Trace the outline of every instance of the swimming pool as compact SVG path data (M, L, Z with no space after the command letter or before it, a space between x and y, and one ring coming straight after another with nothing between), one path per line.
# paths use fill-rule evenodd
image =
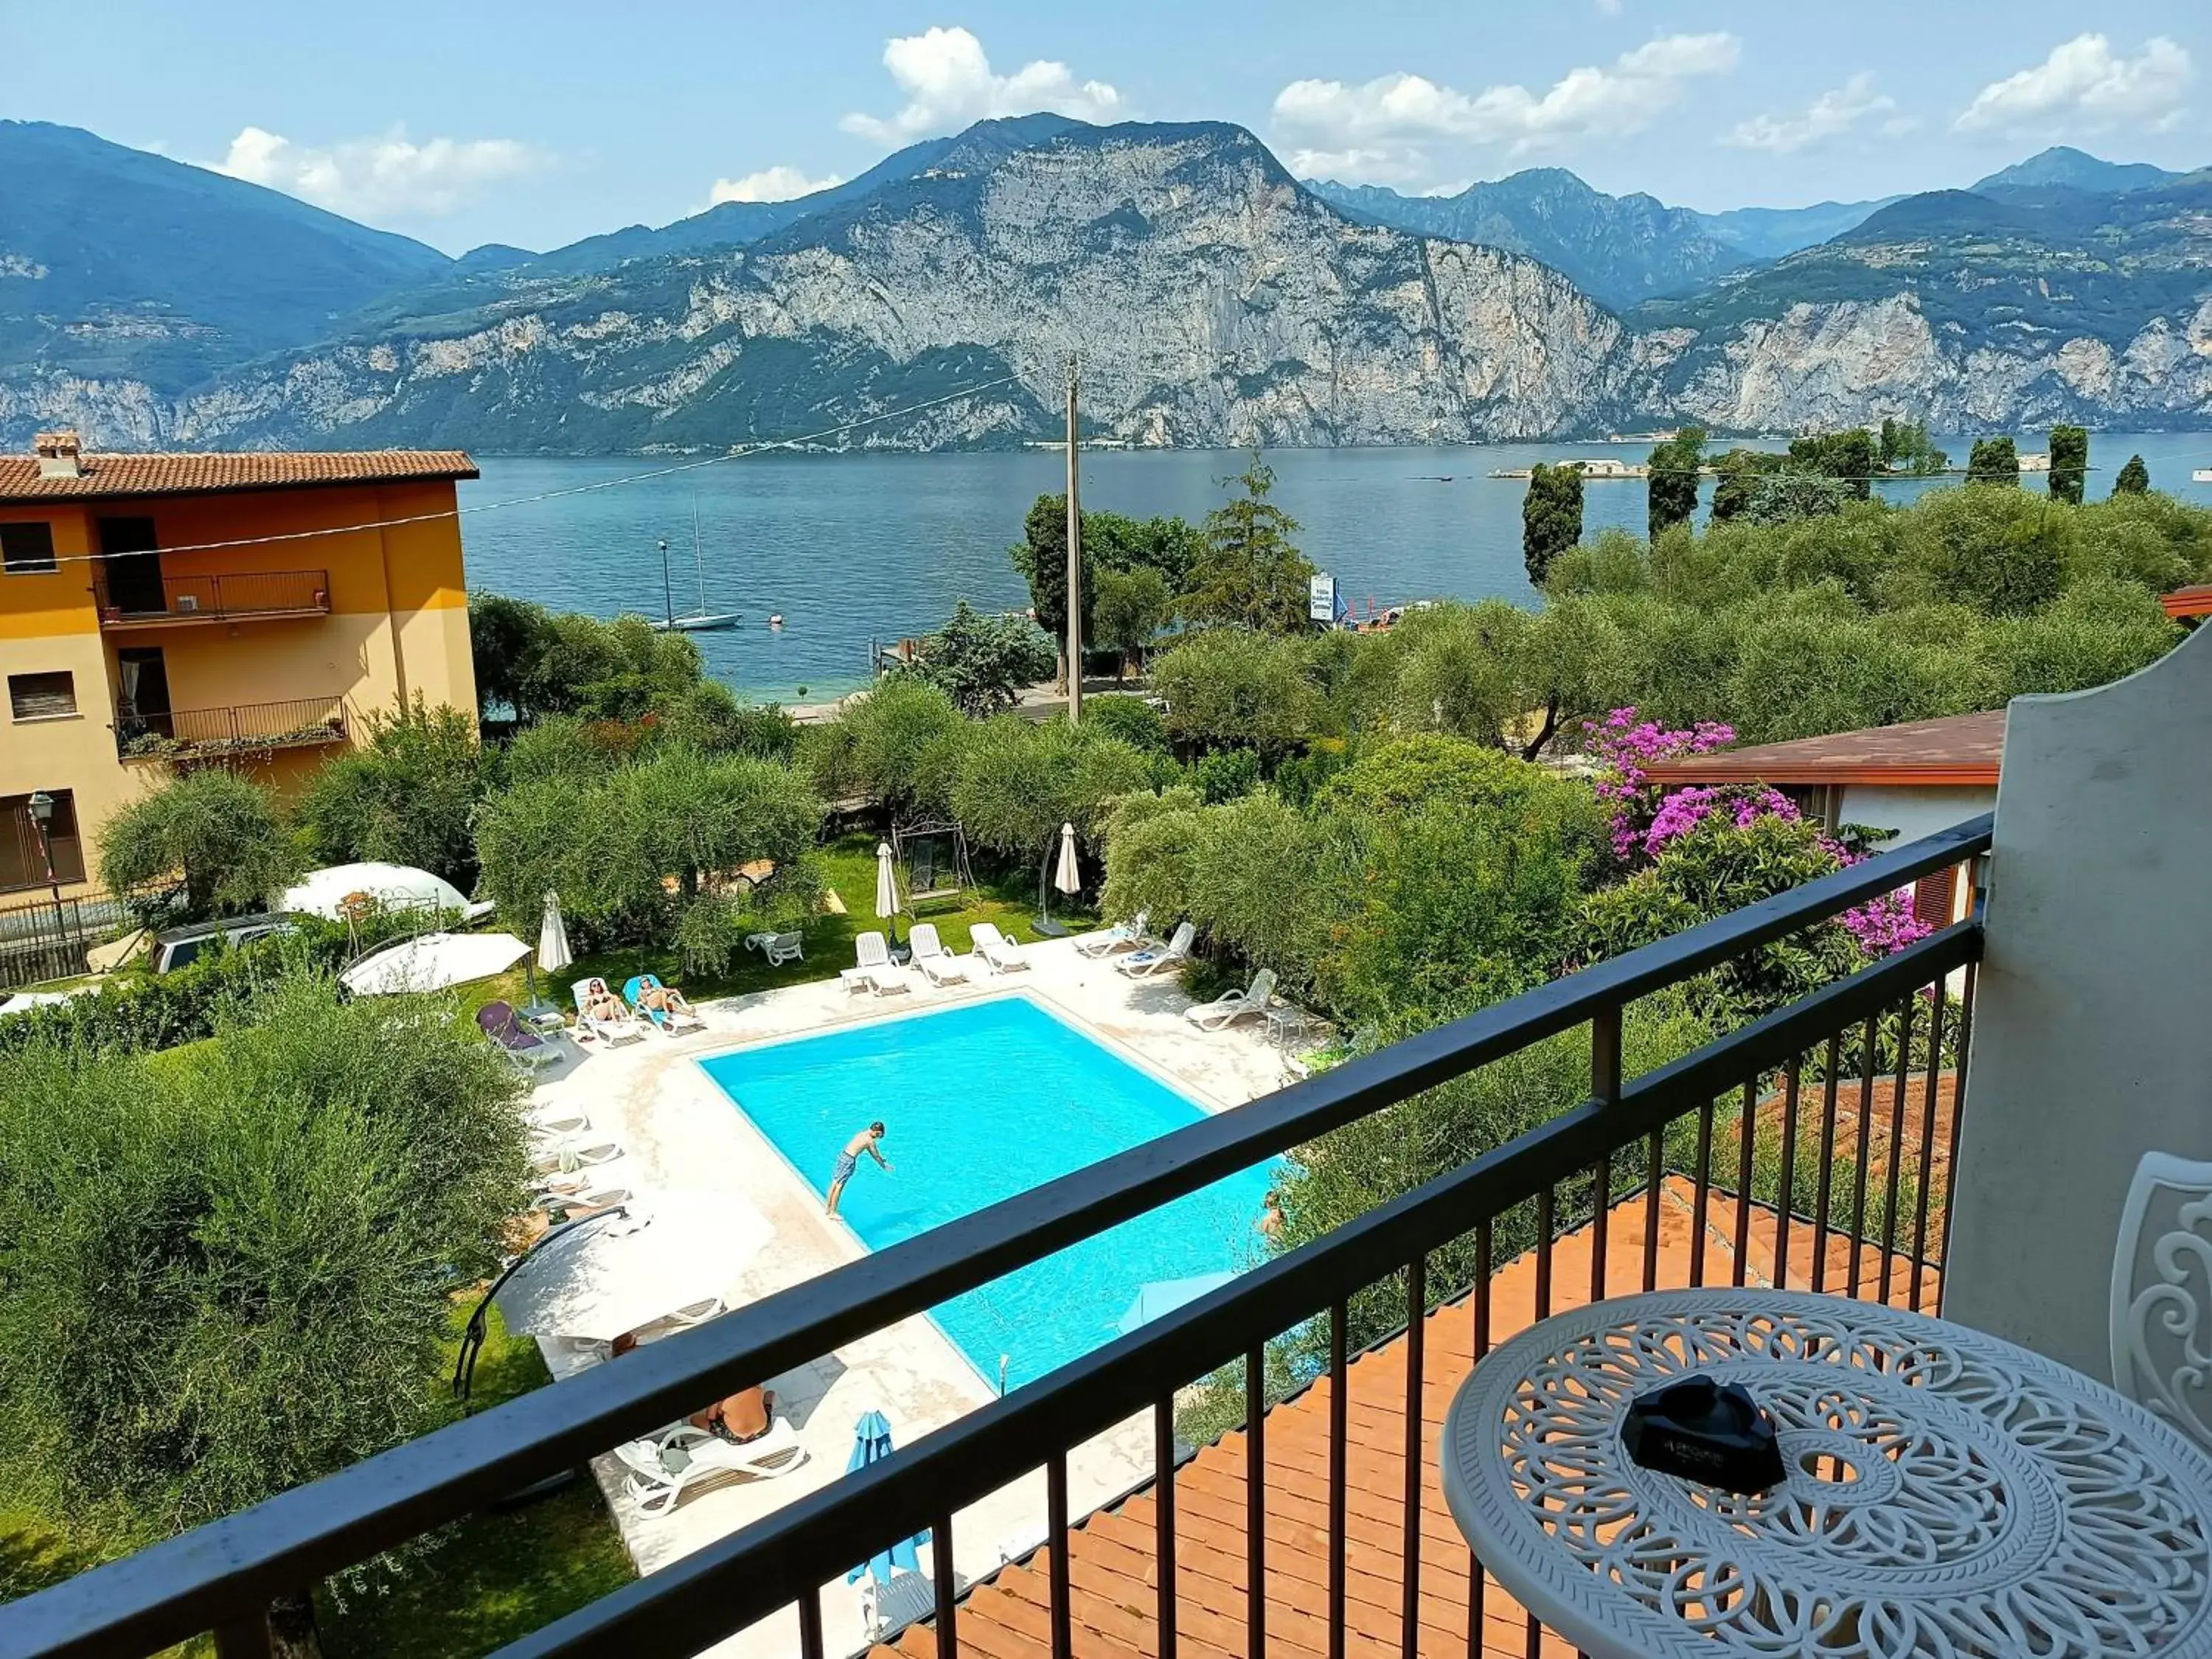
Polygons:
M703 1069L819 1194L825 1193L838 1152L872 1120L884 1121L888 1175L864 1157L841 1202L841 1214L871 1250L890 1245L1202 1118L1201 1108L1024 996L1018 994L764 1046L701 1061ZM933 1309L937 1322L990 1382L1006 1355L1009 1386L1018 1386L1111 1339L1144 1285L1249 1267L1264 1253L1255 1224L1272 1176L1266 1168L1241 1172L1020 1269Z

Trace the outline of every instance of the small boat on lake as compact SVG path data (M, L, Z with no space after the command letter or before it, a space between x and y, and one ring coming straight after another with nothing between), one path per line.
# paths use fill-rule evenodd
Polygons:
M664 567L665 618L648 624L656 632L694 632L726 630L735 627L742 617L737 611L714 612L707 610L703 576L703 560L696 504L694 513L695 568L698 583L698 609L693 612L679 617L672 611L672 595L668 582L667 544L664 538L658 544Z

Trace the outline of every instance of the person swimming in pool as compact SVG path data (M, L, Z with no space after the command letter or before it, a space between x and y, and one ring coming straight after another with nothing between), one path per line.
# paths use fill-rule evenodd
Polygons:
M842 1191L857 1167L857 1159L863 1152L871 1157L888 1173L895 1168L882 1154L879 1143L886 1132L885 1124L878 1120L849 1140L838 1157L833 1170L833 1177L827 1195L825 1214L836 1215Z

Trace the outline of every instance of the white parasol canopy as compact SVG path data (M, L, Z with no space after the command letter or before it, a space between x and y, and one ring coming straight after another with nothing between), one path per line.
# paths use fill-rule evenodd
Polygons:
M425 870L371 860L328 867L312 872L284 893L278 908L289 913L319 915L332 921L344 921L347 901L365 896L388 910L455 911L471 921L494 908L489 903L471 903L451 884Z
M574 959L556 892L548 890L544 897L544 913L536 954L536 965L550 972L556 972L571 964Z
M458 934L434 933L408 939L356 963L339 975L341 983L357 994L381 994L444 989L504 972L531 953L526 942L508 933Z
M768 1222L750 1203L732 1193L642 1194L627 1206L628 1217L590 1220L540 1248L499 1291L495 1300L510 1331L605 1341L711 1297L726 1297L733 1282L771 1237Z
M889 842L879 842L877 855L878 866L874 913L879 920L894 920L901 908L893 861L893 853Z
M1081 884L1075 836L1072 823L1064 822L1061 829L1059 850L1053 884L1061 893L1073 895L1079 891Z

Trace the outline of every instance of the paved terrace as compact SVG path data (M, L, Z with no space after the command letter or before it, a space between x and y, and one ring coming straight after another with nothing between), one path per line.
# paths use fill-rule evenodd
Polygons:
M1135 981L1060 940L1024 946L1029 970L988 976L976 961L969 986L932 988L917 973L913 992L880 998L847 991L836 978L713 1002L701 1010L708 1029L671 1040L659 1035L612 1048L594 1042L544 1075L534 1104L580 1107L592 1120L585 1139L619 1139L625 1156L592 1172L608 1185L711 1196L753 1206L769 1224L769 1243L721 1291L726 1304L740 1306L860 1258L866 1249L842 1222L823 1216L820 1197L696 1065L697 1060L743 1047L983 998L1024 992L1213 1111L1240 1104L1291 1081L1285 1053L1270 1045L1263 1022L1249 1018L1218 1033L1201 1033L1182 1017L1189 1002L1171 975ZM804 1468L772 1480L723 1484L690 1494L665 1518L642 1517L623 1491L623 1468L610 1454L593 1464L625 1545L641 1571L650 1572L842 1475L861 1413L882 1411L900 1446L988 1402L996 1389L929 1319L916 1316L793 1372L765 1380L810 1455ZM1042 1473L957 1516L956 1567L963 1580L978 1579L1033 1549L1047 1537ZM1149 1417L1097 1438L1069 1458L1071 1507L1081 1513L1124 1495L1153 1473ZM840 1581L823 1594L825 1632L834 1652L866 1645L856 1591ZM795 1613L735 1636L716 1653L785 1656L798 1650ZM601 1360L559 1338L540 1340L556 1379Z
M1346 1652L1350 1656L1400 1656L1404 1575L1406 1343L1398 1337L1349 1362L1346 1371ZM1328 1518L1329 1378L1269 1412L1265 1431L1267 1647L1269 1655L1327 1656ZM1202 1449L1176 1471L1175 1492L1178 1651L1194 1659L1245 1659L1247 1441L1240 1431ZM1419 1654L1428 1659L1470 1654L1470 1553L1443 1499L1437 1459L1442 1424L1454 1394L1473 1369L1474 1324L1468 1303L1441 1305L1427 1316L1423 1369ZM1156 1500L1147 1488L1073 1525L1066 1534L1073 1653L1085 1659L1140 1659L1158 1654ZM1049 1549L1042 1549L971 1591L956 1613L960 1651L983 1659L1043 1659L1049 1655ZM1716 1191L1706 1206L1702 1283L1747 1285L1812 1289L1814 1226L1800 1219L1790 1228L1786 1273L1777 1261L1775 1212L1752 1206L1739 1255L1737 1206ZM1486 1578L1479 1651L1502 1659L1572 1659L1573 1649L1546 1632L1533 1648L1526 1613ZM1692 1284L1690 1249L1698 1217L1692 1182L1669 1176L1662 1184L1656 1283L1662 1289ZM1640 1194L1619 1202L1607 1218L1607 1295L1640 1292L1648 1204ZM1534 1253L1510 1263L1492 1278L1490 1321L1492 1346L1535 1322ZM1560 1238L1553 1249L1553 1312L1589 1303L1595 1224ZM936 1630L926 1620L873 1650L872 1659L935 1659ZM1852 1246L1847 1236L1828 1236L1822 1282L1832 1291L1848 1282ZM1871 1300L1881 1279L1882 1249L1861 1246L1861 1283ZM1889 1301L1908 1306L1909 1265L1893 1259ZM1931 1273L1918 1281L1919 1306L1932 1310L1938 1289Z

